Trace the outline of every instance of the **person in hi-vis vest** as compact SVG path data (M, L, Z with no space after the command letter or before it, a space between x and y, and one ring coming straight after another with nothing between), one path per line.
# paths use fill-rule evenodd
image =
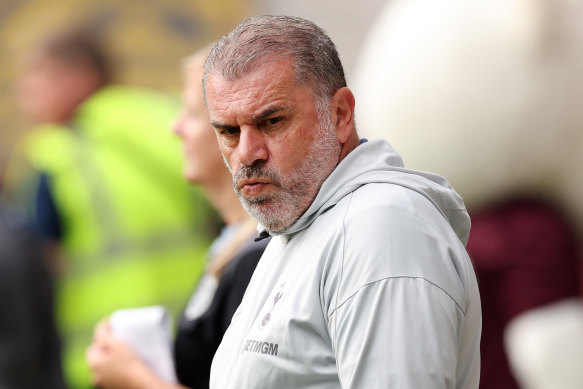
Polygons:
M89 371L83 354L90 342L93 327L99 319L116 309L155 304L165 305L175 314L185 303L193 286L201 276L204 266L203 258L215 228L214 215L205 199L184 181L181 175L182 158L179 143L169 129L179 106L173 99L145 89L116 85L111 82L111 69L99 41L87 32L69 31L48 37L39 44L28 59L18 86L17 98L23 113L37 125L26 135L9 168L5 185L6 197L21 202L29 209L32 220L39 230L55 240L63 259L57 286L57 317L64 345L64 365L68 384L75 389L90 386Z

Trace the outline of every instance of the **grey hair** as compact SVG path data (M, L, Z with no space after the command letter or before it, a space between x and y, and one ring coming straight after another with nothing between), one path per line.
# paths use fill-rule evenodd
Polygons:
M328 107L331 98L337 90L347 85L342 64L334 44L326 33L312 22L298 17L267 15L260 15L245 20L233 30L218 41L212 49L204 64L203 83L203 91L206 104L206 85L209 75L217 73L227 80L234 80L255 68L261 59L291 57L295 72L295 80L298 85L307 86L311 88L316 99L319 110L323 110Z

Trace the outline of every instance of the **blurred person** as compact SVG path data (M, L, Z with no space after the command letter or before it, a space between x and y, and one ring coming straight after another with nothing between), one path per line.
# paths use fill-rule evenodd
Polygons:
M583 2L495 0L469 2L448 0L437 3L397 1L388 3L371 29L355 72L355 87L361 104L359 122L365 135L386 137L399 149L410 166L420 169L434 169L448 178L464 198L473 221L467 248L478 276L483 313L481 389L547 388L583 388L583 331L583 307L580 300L581 228L583 224L582 178L583 112L580 108L583 94L583 79L580 75L583 64ZM378 127L379 120L387 120L388 126Z
M50 270L51 260L45 241L27 226L16 211L0 204L0 305L2 309L0 320L0 388L35 389L39 388L56 389L64 389L64 384L60 355L60 344L54 321L54 300L53 275Z
M89 370L84 357L95 323L115 309L160 304L177 313L204 268L204 255L212 235L207 222L211 214L205 200L186 184L180 174L181 160L178 144L168 130L178 105L170 98L149 90L113 84L113 70L99 38L87 32L74 29L45 36L29 57L20 80L17 97L24 114L37 124L25 137L9 169L3 190L6 197L23 203L30 211L33 222L42 233L57 242L63 255L63 268L58 277L57 316L64 343L64 361L67 383L74 389L90 386Z
M185 65L184 107L174 126L174 132L183 139L185 159L184 175L189 182L202 187L203 191L224 220L226 226L214 242L208 254L209 261L206 273L198 285L183 313L179 326L174 349L176 372L180 385L162 381L128 346L114 336L107 321L101 323L96 329L94 340L86 355L92 368L95 384L101 388L176 388L182 385L192 388L208 388L211 361L223 335L242 298L250 278L268 241L253 242L257 224L245 211L231 187L231 177L224 165L203 99L201 87L203 62L211 48L207 48L188 58Z
M260 224L260 237L273 236L254 273L242 301L212 361L210 388L357 388L380 387L417 388L477 388L479 379L480 301L476 280L465 248L470 222L462 200L441 176L405 169L399 156L386 141L359 139L354 120L355 97L346 86L344 71L333 42L318 26L302 18L262 15L244 21L214 46L204 66L203 90L221 150L233 177L233 185L243 205Z
M498 200L471 213L473 224L467 248L472 259L478 276L483 305L483 341L481 346L483 365L483 388L581 388L582 381L569 382L573 376L568 374L551 379L551 386L540 386L549 379L540 379L555 369L551 365L570 364L571 354L565 349L552 349L557 347L535 338L547 335L543 324L533 333L526 329L531 327L529 320L514 336L510 345L505 343L512 327L524 322L526 317L534 317L534 321L541 322L533 313L552 307L547 313L556 319L553 324L557 329L562 327L561 321L583 310L580 300L579 271L580 251L575 231L570 221L556 205L527 195L517 196ZM528 370L539 370L531 378L522 376L519 369ZM582 347L571 363L582 362L583 352ZM570 338L571 343L580 347L583 336ZM570 303L558 312L557 305L577 299L575 306ZM534 366L523 368L521 364L535 361ZM514 344L519 344L520 348L511 355ZM536 344L525 349L524 344L531 341ZM533 380L538 381L535 387L526 383ZM578 317L579 325L583 324L583 317ZM555 339L555 343L561 344L560 337ZM525 335L533 339L523 339Z

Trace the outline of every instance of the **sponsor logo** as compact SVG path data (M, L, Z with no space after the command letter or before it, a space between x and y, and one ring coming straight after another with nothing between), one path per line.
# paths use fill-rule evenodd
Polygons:
M255 340L248 339L245 344L241 352L242 353L246 351L251 352L269 355L276 356L278 353L278 344L276 343L266 342Z

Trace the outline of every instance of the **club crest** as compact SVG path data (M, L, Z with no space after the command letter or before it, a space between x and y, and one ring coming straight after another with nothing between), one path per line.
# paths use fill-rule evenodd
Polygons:
M273 311L276 306L276 305L282 297L283 295L283 291L285 284L286 283L282 284L281 284L278 291L273 298L272 302L272 306L270 310L265 314L259 325L260 329L262 329L268 324L271 319Z

